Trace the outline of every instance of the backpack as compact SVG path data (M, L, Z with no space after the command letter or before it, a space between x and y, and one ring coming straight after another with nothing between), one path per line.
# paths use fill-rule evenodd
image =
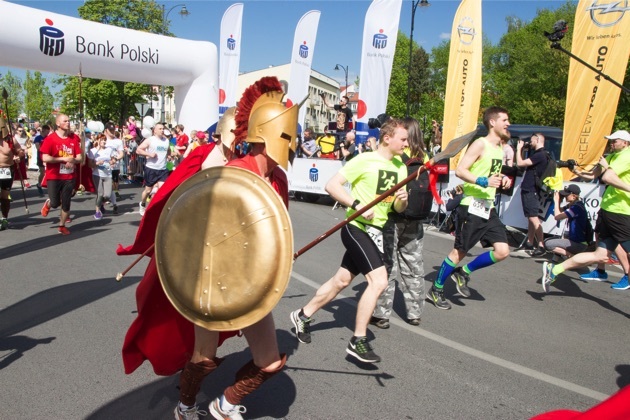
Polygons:
M547 161L541 175L539 176L537 171L535 171L535 185L538 191L549 192L554 190L558 190L562 188L562 179L561 170L557 166L555 161L550 154L545 149L544 153ZM558 186L558 179L560 180L560 184Z
M583 201L579 200L573 205L581 207L585 213L587 218L587 222L585 227L584 234L585 241L589 246L595 243L594 232L593 225L592 227L590 214L589 214ZM568 206L562 209L568 208L570 206Z
M591 222L591 218L590 215L586 209L586 207L584 203L580 200L578 203L584 210L587 216L587 220L586 227L584 233L585 238L587 245L589 245L593 244L595 240L594 235L594 230Z
M417 220L427 218L430 214L433 201L433 197L430 190L429 175L429 171L425 171L418 177L414 179L407 184L408 200L408 206L402 215L407 218ZM425 164L420 158L409 158L406 154L402 154L402 159L406 166L408 175L412 174Z

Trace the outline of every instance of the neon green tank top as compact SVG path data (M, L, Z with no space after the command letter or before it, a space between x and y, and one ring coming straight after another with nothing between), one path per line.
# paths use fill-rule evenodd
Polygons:
M503 151L500 145L494 146L485 138L481 138L476 141L483 141L485 145L484 151L478 160L473 163L470 168L470 172L477 177L489 177L492 175L501 173L503 156ZM490 187L482 187L478 185L465 182L463 185L463 189L465 197L462 201L461 205L469 205L473 198L477 198L487 200L494 200L496 188Z

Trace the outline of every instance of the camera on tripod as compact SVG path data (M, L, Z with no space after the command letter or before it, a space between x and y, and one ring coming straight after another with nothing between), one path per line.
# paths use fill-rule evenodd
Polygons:
M370 129L374 129L381 128L382 124L384 124L390 117L387 113L383 113L374 118L369 118L368 123L369 130Z
M577 163L575 160L571 159L570 159L566 161L559 160L556 162L558 168L567 168L571 171L573 171L577 165Z
M553 24L553 32L549 33L549 32L544 31L544 35L552 42L558 42L563 39L566 34L568 29L568 23L564 20L560 20Z

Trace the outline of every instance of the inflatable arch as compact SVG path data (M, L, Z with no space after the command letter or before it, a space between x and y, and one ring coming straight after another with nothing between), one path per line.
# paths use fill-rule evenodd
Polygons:
M168 37L97 23L14 4L0 0L0 65L70 75L78 75L80 66L84 77L159 85L175 86L176 120L189 129L203 128L218 120L218 56L216 46L209 42L186 40Z

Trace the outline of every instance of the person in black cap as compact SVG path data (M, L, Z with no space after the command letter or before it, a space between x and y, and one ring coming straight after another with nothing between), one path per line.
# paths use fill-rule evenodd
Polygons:
M569 257L587 250L588 246L593 240L592 227L589 220L587 211L583 202L580 198L581 189L575 184L570 184L561 191L554 193L554 217L556 221L567 220L568 231L561 238L547 239L544 244L546 250L558 255ZM567 203L565 207L560 206L562 196Z

